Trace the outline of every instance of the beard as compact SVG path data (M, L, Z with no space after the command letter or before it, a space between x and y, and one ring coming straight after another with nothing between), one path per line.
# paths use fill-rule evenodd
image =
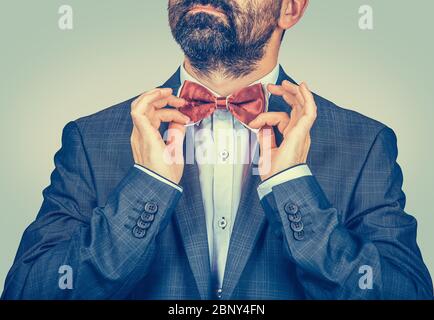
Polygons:
M226 0L179 0L169 4L169 20L172 34L195 70L204 77L216 72L222 72L226 78L238 78L253 72L257 67L258 63L264 56L266 47L277 25L277 20L280 14L281 1L269 0L268 6L260 5L254 1L248 9L242 10L234 1ZM225 15L216 15L204 12L190 13L190 10L196 5L210 5L222 12Z

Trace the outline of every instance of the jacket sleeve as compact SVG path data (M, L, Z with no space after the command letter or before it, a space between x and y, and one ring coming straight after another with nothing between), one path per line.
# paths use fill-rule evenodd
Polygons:
M156 238L167 224L181 194L178 190L133 166L109 196L105 207L96 207L96 192L93 181L92 173L78 127L75 122L71 122L64 129L61 148L55 157L55 169L51 177L51 185L43 191L44 200L36 220L26 230L21 241L14 263L7 277L2 299L125 299L134 286L145 276L153 258L156 247Z
M396 162L397 154L396 137L392 130L386 127L378 135L372 145L354 189L352 199L347 212L340 212L331 204L314 176L307 176L275 186L271 194L267 195L263 201L272 226L278 226L284 235L284 248L289 259L296 264L298 277L309 299L433 299L432 282L416 242L416 220L404 212L405 196L402 190L403 179L401 169Z

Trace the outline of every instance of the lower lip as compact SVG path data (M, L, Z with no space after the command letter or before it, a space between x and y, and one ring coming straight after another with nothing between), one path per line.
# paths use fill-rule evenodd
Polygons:
M190 13L194 13L203 12L209 13L217 15L224 15L224 13L213 8L209 7L207 7L197 6L190 10Z

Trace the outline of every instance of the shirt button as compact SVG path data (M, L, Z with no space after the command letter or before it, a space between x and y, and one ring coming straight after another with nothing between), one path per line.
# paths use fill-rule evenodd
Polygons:
M221 299L222 297L222 290L223 289L219 288L216 293L218 299Z
M222 160L222 161L226 161L229 157L229 152L226 150L224 150L220 152L220 156Z
M220 220L219 218L218 225L221 229L225 229L225 228L227 225L227 219L226 221L225 217L222 217Z

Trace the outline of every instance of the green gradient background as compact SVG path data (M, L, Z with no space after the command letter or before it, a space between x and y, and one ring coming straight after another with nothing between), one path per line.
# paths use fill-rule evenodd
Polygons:
M2 150L0 161L1 178L0 195L3 209L0 215L0 288L11 265L23 230L34 219L42 201L41 191L49 182L49 176L53 168L53 155L60 146L61 130L68 121L97 111L159 85L174 72L183 56L171 37L166 18L167 0L90 1L86 0L41 1L1 0L0 24L1 54L0 65L0 134ZM419 223L418 241L430 270L434 275L434 218L432 204L434 197L434 153L432 140L434 115L432 97L434 85L433 66L434 47L432 41L434 1L426 0L412 6L403 1L383 0L312 0L306 15L300 24L287 33L279 61L296 80L306 80L313 90L340 105L355 110L386 123L397 133L400 152L399 161L404 170L407 211L415 215ZM368 3L374 7L375 25L374 31L361 31L358 27L358 7ZM71 4L74 10L74 31L62 31L58 29L58 7L63 4Z

